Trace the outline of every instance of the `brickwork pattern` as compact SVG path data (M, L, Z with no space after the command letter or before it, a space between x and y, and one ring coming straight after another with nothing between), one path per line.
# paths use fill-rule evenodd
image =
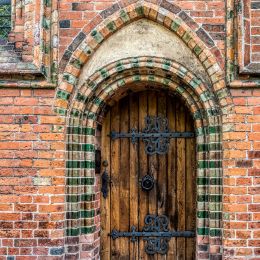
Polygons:
M258 40L259 36L258 1L237 0L217 1L175 1L171 3L164 1L111 1L61 0L57 11L58 2L46 0L42 15L36 7L41 5L36 1L26 1L26 5L21 5L21 1L14 1L14 11L15 29L10 36L22 53L25 62L16 64L15 68L8 67L0 73L0 260L99 259L99 178L95 173L95 143L97 122L102 123L102 112L109 99L133 82L155 82L175 92L184 100L191 111L196 122L198 167L197 172L198 201L197 210L197 241L198 259L246 259L255 260L260 258L259 216L260 108L259 74L252 76L239 73L238 44L243 41L236 32L239 20L244 19L253 29L251 33L251 59L258 63ZM131 22L142 18L152 20L171 30L190 48L203 65L211 80L213 86L207 87L183 66L171 60L148 57L133 57L110 64L94 74L81 87L77 84L82 68L103 42L121 28ZM32 26L41 19L42 25L39 39ZM55 83L59 75L59 86L54 91ZM33 36L41 41L34 46ZM60 42L58 44L58 14ZM58 69L57 60L61 63ZM241 10L247 10L246 15ZM227 39L225 48L225 34ZM60 53L58 60L58 46Z

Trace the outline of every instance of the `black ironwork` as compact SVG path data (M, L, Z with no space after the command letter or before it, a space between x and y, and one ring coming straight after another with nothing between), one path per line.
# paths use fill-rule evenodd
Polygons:
M131 129L130 133L121 133L112 131L109 136L113 139L112 140L119 138L131 138L132 143L134 144L137 142L138 138L145 142L145 149L146 153L150 155L155 154L164 154L168 152L169 144L171 138L190 138L195 136L195 132L170 132L168 128L168 119L160 116L159 117L153 116L146 116L145 119L145 129L141 132L139 132L135 129Z
M141 182L141 186L144 191L149 191L153 189L154 185L154 180L153 176L147 175L146 175L142 178Z
M195 232L191 231L170 231L168 227L169 222L168 218L164 215L157 216L155 215L146 215L144 222L146 223L142 231L136 231L136 227L132 226L130 232L123 232L113 229L110 235L114 240L121 237L129 237L132 242L136 242L138 237L143 237L143 240L147 241L145 248L145 252L150 255L158 253L163 255L167 253L169 248L168 244L169 240L173 237L183 237L188 238L195 237Z
M11 0L0 0L0 39L5 40L7 40L8 35L11 29Z
M101 191L102 193L104 198L107 198L108 192L109 180L109 176L106 170L105 170L102 175L101 180L102 184L101 187Z

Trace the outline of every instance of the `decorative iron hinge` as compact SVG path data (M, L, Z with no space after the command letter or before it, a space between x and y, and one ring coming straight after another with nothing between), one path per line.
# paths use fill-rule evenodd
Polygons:
M136 231L136 227L132 226L130 232L123 232L113 229L110 235L114 240L121 237L130 237L131 242L136 242L138 237L143 237L143 240L148 242L145 246L145 252L150 255L157 253L162 254L162 255L167 254L169 248L168 241L173 237L183 237L188 238L195 237L195 232L191 231L170 231L168 228L169 221L167 217L163 215L158 216L154 215L146 215L145 220L144 219L145 225L142 231Z
M121 133L112 131L109 136L114 140L120 138L131 138L132 143L135 144L138 138L142 140L145 144L145 149L146 153L150 155L155 154L167 154L171 138L191 138L195 136L195 132L170 132L168 128L168 119L160 116L159 117L153 116L146 116L145 119L145 129L141 132L139 132L135 129L131 129L130 133Z

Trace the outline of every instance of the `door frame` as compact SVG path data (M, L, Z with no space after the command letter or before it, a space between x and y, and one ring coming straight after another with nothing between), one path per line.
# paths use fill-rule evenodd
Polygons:
M68 214L67 225L67 239L72 241L77 236L79 244L91 240L93 247L82 254L98 255L99 241L99 224L98 180L95 176L95 149L97 129L102 120L105 106L111 100L119 97L123 88L134 82L150 82L157 83L159 87L167 88L183 99L193 115L196 129L197 171L197 230L196 247L197 259L204 259L212 256L216 259L221 259L222 255L221 248L222 228L221 224L222 216L222 167L221 112L214 93L199 79L184 67L168 59L166 67L164 58L140 57L125 59L106 66L92 75L75 93L76 100L72 103L67 120L67 140L68 144L67 161L67 176L72 181L80 176L86 179L83 184L79 184L76 188L67 184L67 211L82 212L76 220L72 217L72 213ZM82 199L84 204L92 205L82 209ZM124 64L119 71L118 64ZM84 142L86 151L81 147ZM74 145L76 143L80 144L80 148Z

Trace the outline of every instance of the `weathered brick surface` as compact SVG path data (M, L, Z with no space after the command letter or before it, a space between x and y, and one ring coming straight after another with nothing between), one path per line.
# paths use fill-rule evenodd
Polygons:
M66 199L65 192L65 152L66 148L65 119L54 112L53 105L57 99L54 89L43 88L39 89L29 88L34 83L20 82L16 75L16 79L3 82L0 89L0 260L53 259L64 259L65 246L72 259L94 259L98 254L98 243L87 236L80 246L78 237L66 237L65 232ZM216 240L210 250L218 250L216 244L223 242L223 259L260 259L260 207L260 99L259 74L255 74L253 80L248 76L242 76L241 81L233 83L237 88L231 89L229 94L220 106L234 105L234 112L223 115L222 119L223 159L223 202L222 218L223 232L222 241ZM234 60L234 44L246 43L245 53L239 52L240 62L244 53L245 62L260 62L260 27L259 13L260 7L258 1L240 1L247 7L244 14L247 19L251 15L250 27L245 21L245 34L228 45L225 53L225 38L231 35L229 20L233 13L226 10L225 5L230 8L232 1L173 1L173 5L163 0L160 5L183 20L196 35L205 42L208 48L221 65L222 55L229 62ZM77 57L77 49L82 41L86 39L90 31L100 25L102 20L117 12L128 1L118 2L107 0L94 1L84 0L77 1L61 0L59 4L59 60L63 59L61 65L65 67L72 56L75 60L74 65L69 64L67 68L70 73L59 87L66 95L72 92L74 82L80 70L74 66L78 61L84 63L90 53L82 53ZM32 4L30 0L22 9L24 17L16 7L15 25L12 37L16 47L22 51L22 60L31 62L33 58L34 43L32 39L40 40L33 30L32 15L38 0ZM204 53L198 55L205 68L211 67L211 62ZM49 1L44 1L46 5L45 13L47 18L55 9L55 2L51 12ZM188 45L195 53L200 52L200 48L194 48L197 42L191 40ZM44 33L44 42L50 43L50 35ZM39 10L35 10L36 22L40 21ZM98 199L91 207L98 212ZM64 97L59 106L64 108L67 104ZM99 226L99 215L94 218L95 225ZM207 259L209 255L201 253L200 259ZM185 30L181 27L177 33L182 36ZM51 66L48 56L43 63ZM226 71L228 75L234 72L227 66ZM36 57L34 61L38 63L39 52L35 52ZM43 22L48 29L50 19ZM49 51L49 45L45 45L45 52ZM3 62L9 59L2 54ZM13 87L15 81L21 88ZM228 83L235 79L225 81L228 90ZM92 236L97 239L98 231ZM94 37L90 44L96 44ZM211 258L219 260L219 255ZM208 248L201 246L203 252ZM242 14L238 7L238 14ZM38 42L36 49L40 47Z
M1 89L0 110L0 211L0 223L1 255L20 256L15 259L35 259L37 258L29 255L37 255L41 256L54 255L53 259L59 259L58 255L63 255L64 235L64 207L65 209L64 186L64 121L57 117L53 112L51 107L55 90L8 89Z

